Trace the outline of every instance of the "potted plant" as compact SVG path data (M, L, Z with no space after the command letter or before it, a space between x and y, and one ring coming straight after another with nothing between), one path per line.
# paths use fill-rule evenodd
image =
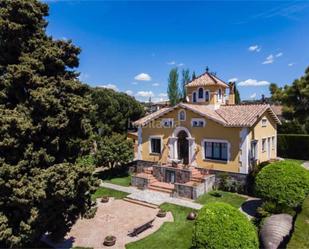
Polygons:
M158 217L162 218L166 216L166 211L161 209L160 209L157 214L157 218Z
M106 236L103 243L105 246L111 246L115 245L116 241L116 237L111 235L107 236Z
M195 212L191 212L187 215L187 219L190 220L195 220L197 216L197 213Z
M109 197L107 196L103 196L101 199L101 203L107 203L109 201Z

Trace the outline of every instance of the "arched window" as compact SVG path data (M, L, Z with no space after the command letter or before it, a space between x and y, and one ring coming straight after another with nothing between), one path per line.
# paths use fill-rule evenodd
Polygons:
M205 101L209 101L210 100L209 91L205 91Z
M198 97L199 99L203 99L204 95L203 97L204 90L203 92L203 88L199 88L198 93Z
M186 114L184 110L181 110L179 113L178 119L181 121L185 121L186 119Z
M192 102L196 102L196 92L193 92Z
M220 88L218 91L218 99L221 99L222 97L222 90Z

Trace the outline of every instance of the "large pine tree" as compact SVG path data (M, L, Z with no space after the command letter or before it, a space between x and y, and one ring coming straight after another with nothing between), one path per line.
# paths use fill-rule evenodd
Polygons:
M169 74L168 83L168 87L167 91L170 103L171 106L173 106L180 102L181 94L179 89L178 80L179 76L178 73L178 69L176 68L171 69L171 70Z
M48 5L35 0L0 0L0 177L0 246L13 247L33 246L46 231L57 237L64 235L78 217L86 211L91 202L90 194L93 189L92 167L74 163L76 158L89 149L88 144L91 128L86 115L91 107L90 101L85 95L88 89L78 81L74 68L78 66L78 56L81 50L69 41L55 40L46 34L47 23L45 18L48 14Z

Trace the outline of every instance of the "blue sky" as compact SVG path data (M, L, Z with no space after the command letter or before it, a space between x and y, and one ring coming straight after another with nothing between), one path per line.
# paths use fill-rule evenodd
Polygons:
M154 101L166 99L167 80L169 71L172 67L178 66L179 70L187 68L199 75L204 72L207 66L221 78L226 81L237 78L238 86L242 99L260 98L262 94L269 95L268 84L273 82L280 85L289 84L295 79L302 75L305 69L309 64L309 2L281 1L270 2L266 1L255 2L243 1L190 1L159 1L155 2L145 1L77 1L46 0L50 6L48 33L58 39L72 39L74 43L82 48L78 70L81 74L80 79L92 86L104 86L116 88L120 91L126 91L140 100L148 100L150 95Z

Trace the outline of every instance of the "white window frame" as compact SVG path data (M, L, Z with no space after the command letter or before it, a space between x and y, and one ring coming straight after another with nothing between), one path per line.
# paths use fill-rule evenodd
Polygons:
M271 144L272 150L275 150L276 145L275 136L272 136L271 139Z
M161 155L163 150L163 136L157 135L152 135L154 136L149 136L149 154L154 155ZM160 146L161 148L160 153L154 152L152 152L151 140L153 139L160 139Z
M206 123L206 120L203 118L192 118L191 121L191 127L198 128L205 127ZM193 126L194 121L195 122L199 122L202 121L203 122L203 126Z
M205 138L207 139L202 139L201 145L202 149L202 159L205 161L212 161L224 163L226 164L229 163L231 156L231 145L229 141L227 140L213 139L209 139ZM205 142L220 143L226 143L227 145L227 160L211 159L206 158L204 144L205 146Z
M251 161L253 159L258 160L259 156L259 145L258 140L251 140L250 145L250 157ZM255 143L256 148L255 149L255 154L253 158L252 156L252 143Z
M172 128L174 125L174 119L172 118L165 118L163 119L162 119L161 123L162 127L167 128ZM171 126L165 126L165 122L171 122Z
M266 117L263 117L261 120L261 126L263 127L267 127L267 125L268 121ZM264 122L265 122L265 123L264 124Z
M197 98L200 100L204 100L204 88L203 87L199 87L197 90ZM200 89L202 89L203 96L201 98L199 95Z
M178 116L178 120L181 121L186 121L186 111L182 109L180 111L179 109ZM181 119L181 112L185 113L184 114L184 119Z

